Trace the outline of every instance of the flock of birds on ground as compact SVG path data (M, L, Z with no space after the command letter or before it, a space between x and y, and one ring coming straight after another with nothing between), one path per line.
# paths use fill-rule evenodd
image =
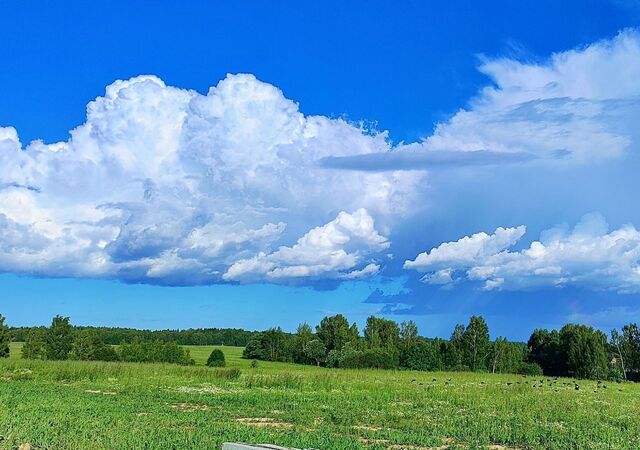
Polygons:
M543 379L534 379L530 382L526 374L521 376L526 379L524 381L506 382L503 384L507 386L518 385L527 385L533 388L541 388L545 387L554 388L554 392L559 392L561 386L565 388L569 387L573 385L575 391L579 391L581 387L579 383L575 381L574 382L566 381L568 379L561 379L558 377ZM597 383L593 392L597 393L599 389L608 389L608 386L601 380L597 380ZM452 384L452 379L449 378L444 381L445 386ZM421 386L425 384L416 380L417 379L412 379L412 383L416 383ZM431 383L437 383L437 378L433 378ZM478 383L482 385L488 384L484 381ZM617 385L621 383L619 380L616 380ZM618 388L619 393L623 391L622 389Z

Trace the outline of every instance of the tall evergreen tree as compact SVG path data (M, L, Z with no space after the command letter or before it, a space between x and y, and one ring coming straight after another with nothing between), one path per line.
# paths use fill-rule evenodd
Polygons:
M68 358L72 349L74 337L73 334L73 328L68 317L63 317L58 315L53 318L51 326L46 330L44 338L44 347L46 359L55 360L64 360Z

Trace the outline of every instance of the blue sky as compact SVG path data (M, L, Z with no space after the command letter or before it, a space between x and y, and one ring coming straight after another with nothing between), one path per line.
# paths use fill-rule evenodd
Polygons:
M639 99L640 10L634 2L364 2L327 2L294 6L285 2L190 2L188 6L173 2L42 3L9 1L1 3L0 41L0 227L0 310L13 325L43 324L57 313L70 315L75 323L157 328L203 326L294 329L299 320L315 323L325 314L342 312L361 323L372 313L417 321L424 336L447 336L454 324L478 313L486 315L494 336L525 339L533 328L579 321L607 329L640 318L640 213L634 193L640 164L637 123Z

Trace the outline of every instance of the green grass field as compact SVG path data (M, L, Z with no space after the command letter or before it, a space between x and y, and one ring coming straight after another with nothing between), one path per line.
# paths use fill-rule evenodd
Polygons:
M213 346L189 348L198 365L192 367L152 364L26 361L19 358L19 344L13 344L11 359L0 361L0 448L12 449L28 442L32 448L61 449L219 449L225 440L322 449L577 449L639 449L640 445L640 385L579 381L560 379L506 375L327 369L289 364L260 362L256 368L240 358L242 348L222 347L227 359L227 369L212 369L202 366Z

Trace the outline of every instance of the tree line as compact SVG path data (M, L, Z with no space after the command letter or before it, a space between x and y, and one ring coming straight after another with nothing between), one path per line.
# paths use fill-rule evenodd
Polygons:
M224 345L244 347L256 332L239 329L209 328L178 330L143 330L127 328L107 327L73 326L76 332L89 332L108 345L120 345L126 343L155 341L172 342L181 345ZM11 340L15 342L25 342L28 336L34 329L43 327L11 327L9 331Z
M68 317L56 316L49 327L9 328L0 314L0 357L8 357L10 350L9 341L23 341L22 356L29 359L67 359L194 364L183 345L227 345L244 346L243 356L248 359L290 362L340 368L407 369L429 371L486 371L496 373L513 373L597 379L626 379L640 381L640 330L635 322L613 331L609 337L600 331L585 325L567 324L559 330L535 329L527 343L513 342L501 337L491 341L487 324L481 316L472 316L467 325L456 324L449 339L421 337L414 321L398 323L385 318L369 317L361 334L356 323L351 323L341 314L323 318L314 329L306 323L301 324L295 333L285 333L279 327L257 332L234 329L201 329L156 331L101 327L73 327ZM209 361L210 365L222 364L218 353Z
M343 315L339 314L321 320L314 330L306 323L300 325L295 334L285 333L279 328L273 328L257 334L248 342L243 353L244 358L259 360L281 361L330 367L349 368L405 369L429 371L477 371L499 373L516 373L532 375L567 376L594 379L637 379L640 372L640 333L636 324L623 326L621 333L613 329L610 340L602 331L583 325L568 324L558 330L535 329L527 343L511 342L501 336L491 342L488 326L482 316L472 316L467 325L456 324L449 340L419 337L417 325L412 321L398 323L388 319L370 316L361 335L356 323L350 323Z
M146 341L134 336L131 342L123 342L117 347L106 342L96 328L88 327L72 327L69 317L57 316L53 318L50 327L32 327L27 333L17 335L24 338L21 352L24 359L59 360L77 360L173 363L183 365L193 365L194 361L190 356L189 351L175 342L156 339ZM9 343L16 334L12 334L10 329L6 326L4 317L0 314L0 357L8 357L10 350Z

